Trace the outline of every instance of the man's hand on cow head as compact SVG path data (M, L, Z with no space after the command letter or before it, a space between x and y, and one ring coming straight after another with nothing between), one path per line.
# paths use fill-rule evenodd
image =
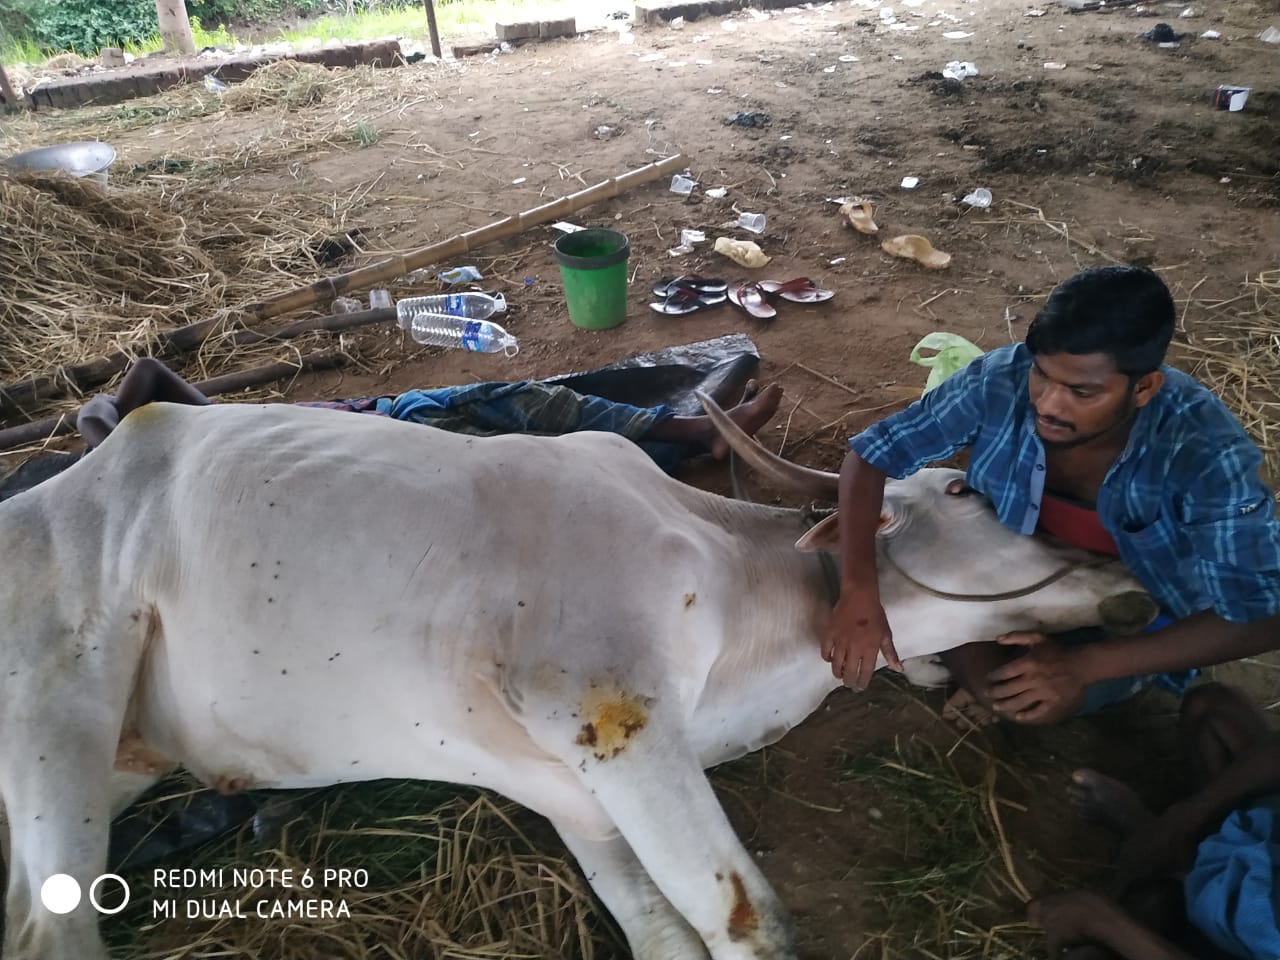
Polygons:
M1027 724L1048 724L1060 722L1076 714L1084 704L1087 682L1076 650L1053 642L1043 634L1030 632L1015 632L996 637L1001 645L1025 647L1025 653L987 675L987 695L995 712L1004 719Z
M845 588L834 608L821 648L823 658L831 663L833 675L843 681L845 685L860 691L867 688L876 669L879 655L883 652L888 667L902 673L902 664L894 646L886 615L877 595Z

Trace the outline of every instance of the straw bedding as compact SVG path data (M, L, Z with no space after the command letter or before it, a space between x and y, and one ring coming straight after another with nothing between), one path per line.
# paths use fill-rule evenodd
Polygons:
M123 351L134 356L150 353L159 332L225 314L228 309L288 289L326 273L325 257L352 245L348 236L356 204L331 197L311 197L294 193L259 199L157 178L103 192L95 183L59 175L0 175L0 275L10 279L0 289L0 380L10 384L60 367ZM202 369L220 373L261 362L260 353L216 349L211 343ZM26 412L31 419L59 408L56 404Z

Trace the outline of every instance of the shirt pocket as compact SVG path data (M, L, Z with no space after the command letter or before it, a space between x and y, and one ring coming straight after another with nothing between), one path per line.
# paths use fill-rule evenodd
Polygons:
M1124 538L1139 546L1156 543L1166 539L1168 535L1168 529L1162 514L1158 513L1153 517L1127 517L1121 523L1120 532Z

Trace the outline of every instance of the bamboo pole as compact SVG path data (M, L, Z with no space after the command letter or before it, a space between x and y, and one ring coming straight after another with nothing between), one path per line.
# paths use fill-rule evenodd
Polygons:
M207 396L223 394L305 373L336 368L347 362L348 357L340 352L314 352L302 356L297 362L281 362L224 375L194 384L195 388ZM51 439L58 436L74 432L76 428L76 414L65 414L0 430L0 451Z
M345 274L322 279L308 286L262 301L245 306L242 312L258 319L265 319L366 288L408 273L423 266L468 252L488 243L516 235L530 227L555 221L594 203L616 197L635 186L650 182L670 172L684 169L687 164L684 154L677 154L546 204L494 222L488 225Z
M78 365L71 365L0 389L0 415L20 411L22 406L43 399L63 397L73 390L81 390L102 384L126 368L134 358L130 353L118 352L110 356ZM396 319L395 308L380 308L375 310L310 318L272 332L241 330L231 336L230 341L233 346L246 346L272 340L282 341L315 330L338 331ZM157 359L164 359L199 347L212 335L226 328L238 325L233 319L202 321L162 333L153 352Z

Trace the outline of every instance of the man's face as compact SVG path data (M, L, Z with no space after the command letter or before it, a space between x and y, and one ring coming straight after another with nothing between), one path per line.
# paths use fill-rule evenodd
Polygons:
M1029 381L1030 398L1036 411L1036 431L1046 447L1064 448L1077 446L1099 438L1125 435L1136 410L1147 403L1164 378L1158 371L1133 381L1117 370L1111 357L1106 354L1062 354L1035 355Z

